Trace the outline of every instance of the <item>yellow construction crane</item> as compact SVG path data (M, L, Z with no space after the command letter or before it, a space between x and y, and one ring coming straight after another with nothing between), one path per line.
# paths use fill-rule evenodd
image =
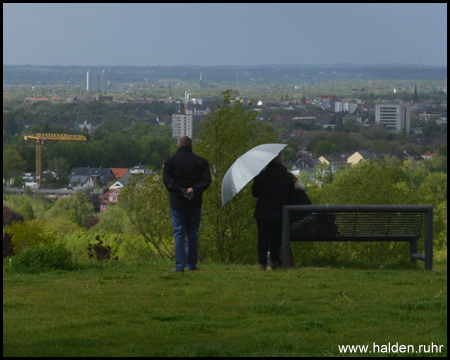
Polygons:
M74 141L83 140L87 140L86 136L80 135L54 134L41 133L35 133L37 134L30 135L24 134L25 140L32 139L36 139L36 181L40 189L41 183L41 146L45 141L50 140L76 140Z

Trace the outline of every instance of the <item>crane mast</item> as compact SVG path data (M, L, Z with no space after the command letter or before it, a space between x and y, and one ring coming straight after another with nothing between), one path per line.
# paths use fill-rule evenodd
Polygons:
M87 140L86 136L80 135L57 134L41 133L35 133L37 134L30 135L24 134L25 140L32 139L36 139L36 181L40 189L41 183L41 175L42 171L41 158L41 153L42 151L41 146L45 141L50 140L69 140L74 141Z

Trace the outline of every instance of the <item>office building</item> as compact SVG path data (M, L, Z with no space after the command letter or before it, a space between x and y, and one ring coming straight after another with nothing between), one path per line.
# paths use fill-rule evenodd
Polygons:
M397 103L384 103L376 104L375 111L375 122L381 124L385 125L388 129L392 131L399 132L403 130L410 131L410 104L406 102L401 102Z

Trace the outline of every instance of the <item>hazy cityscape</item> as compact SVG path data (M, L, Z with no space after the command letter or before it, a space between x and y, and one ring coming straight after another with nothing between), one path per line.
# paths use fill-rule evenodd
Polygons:
M447 356L447 4L431 3L47 3L3 3L3 356L178 357L246 357L411 356ZM200 156L205 192L169 181L188 207L200 200L201 221L196 242L186 241L195 251L199 266L171 269L184 244L178 222L169 203L167 176L171 155L192 150L179 147L190 143L194 154ZM270 195L277 204L277 217L259 219L257 212L263 178L253 179L275 163L277 170ZM260 147L272 148L263 163L247 154ZM248 156L243 176L229 171ZM262 240L275 245L269 251L261 246ZM282 186L275 182L282 172ZM239 187L230 179L239 178Z
M288 157L290 167L297 172L306 171L311 174L317 164L328 162L335 171L338 165L348 164L347 159L353 151L370 149L349 149L336 160L318 160L319 155L311 145L310 135L321 129L329 132L357 132L380 125L396 136L406 136L412 144L421 145L421 149L409 149L407 157L416 158L425 153L436 152L438 147L446 144L446 139L438 129L446 128L447 107L446 98L446 67L404 66L360 66L347 64L330 66L299 66L199 67L64 67L4 66L4 117L13 112L17 99L39 111L40 117L21 117L11 126L23 132L41 133L42 126L48 129L60 127L62 133L84 133L96 139L101 129L108 129L118 118L120 106L136 105L136 112L121 126L136 126L137 123L159 125L159 135L164 128L174 141L184 135L197 138L205 120L220 99L220 93L228 89L235 91L236 99L257 113L257 120L269 124L276 129L280 141L291 143L292 155ZM162 156L168 149L158 149L160 156L157 162L143 163L137 158L126 164L130 170L141 163L150 169L159 170L162 164ZM77 163L75 167L122 168L124 162L117 159L116 165L100 159L90 164ZM85 105L92 102L111 108L113 104L117 115L88 110ZM36 174L30 158L25 184L34 188ZM59 104L71 104L72 109L59 118L52 109ZM130 130L130 137L139 139L144 133ZM335 148L320 156L334 157ZM387 149L374 148L380 152L377 156L386 155ZM4 145L13 139L4 135ZM79 177L69 177L71 185Z

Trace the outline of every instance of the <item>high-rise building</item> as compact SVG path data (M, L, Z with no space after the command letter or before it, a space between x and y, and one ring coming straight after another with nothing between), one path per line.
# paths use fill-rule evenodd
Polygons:
M357 108L357 104L353 102L349 102L345 101L346 102L341 101L337 101L334 105L334 111L337 112L346 111L351 114L355 112Z
M99 89L102 91L107 91L108 89L108 83L107 74L107 70L103 70L101 74L99 76Z
M410 104L407 102L401 102L399 103L384 103L376 104L375 111L375 122L377 123L384 124L388 129L396 132L400 132L404 129L408 132L410 129Z
M99 79L98 78L98 74L93 72L90 70L88 70L87 73L87 86L86 88L88 91L93 90L98 90Z
M92 72L94 71L88 70L87 75L87 85L86 89L89 91L90 90L94 90L107 91L108 87L107 70L102 70L104 71L100 74Z
M176 114L172 115L172 137L178 139L183 136L187 136L192 138L193 134L193 120L192 111L188 110L187 109L186 114L182 115L180 114Z

